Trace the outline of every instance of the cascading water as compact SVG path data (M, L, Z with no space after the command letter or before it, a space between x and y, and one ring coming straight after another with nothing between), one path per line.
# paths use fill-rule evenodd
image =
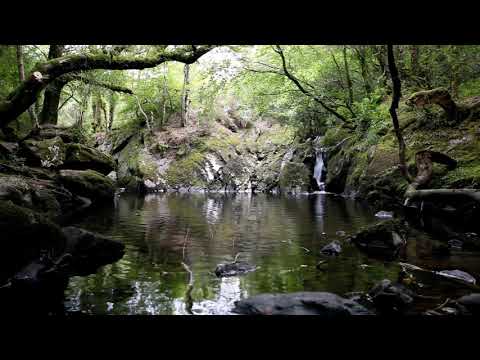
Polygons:
M324 152L323 148L317 147L315 149L316 157L316 161L314 169L314 173L313 177L314 177L317 183L317 185L320 191L325 191L324 174ZM318 138L314 140L317 144L320 138Z

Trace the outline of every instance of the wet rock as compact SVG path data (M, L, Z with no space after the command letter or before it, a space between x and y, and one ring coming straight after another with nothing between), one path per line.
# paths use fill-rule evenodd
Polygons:
M344 231L340 231L342 230L338 231L337 230L336 235L342 237L346 236L346 232Z
M117 261L123 257L125 246L120 242L112 240L107 237L75 227L72 226L61 229L67 240L64 253L70 255L67 269L70 276L75 275L87 275L94 272L100 267Z
M256 267L247 263L243 261L238 261L231 263L224 264L220 264L215 268L215 273L217 277L226 277L239 275L254 271L256 270Z
M109 178L113 181L115 181L113 182L117 181L117 173L114 171L110 172L107 176Z
M115 169L115 164L111 156L107 155L96 149L84 145L82 144L73 143L69 144L66 144L66 158L63 167L67 169L81 170L85 170L89 169L94 170L104 175L108 174Z
M353 301L328 292L297 292L299 293L281 294L263 294L235 302L235 306L232 312L248 315L318 315L328 318L343 317L355 315L372 315L373 313L361 305Z
M384 211L380 211L376 213L375 216L379 218L392 218L393 216L393 212Z
M441 276L448 279L474 285L476 284L476 279L471 275L463 271L457 270L445 270L441 271L435 272L436 275Z
M479 251L480 249L480 237L477 233L470 232L468 233L463 234L462 239L462 245L463 249L468 250Z
M322 254L330 256L337 256L341 253L342 249L340 242L339 242L335 240L336 241L334 241L330 243L325 246L320 250Z
M29 209L16 205L10 201L0 201L0 235L1 240L0 245L1 249L0 254L0 284L15 273L28 264L41 256L42 253L47 252L53 255L60 251L64 244L64 237L59 227L50 221L43 215Z
M457 239L452 239L448 241L448 248L452 249L453 250L462 250L463 246L463 242Z
M95 202L104 200L113 199L115 190L113 181L109 178L93 170L60 170L59 175L59 181L69 190L81 196L84 196L91 199Z
M466 308L471 314L475 315L479 315L480 313L480 293L473 293L468 295L467 295L460 297L462 298L457 299L457 303L458 303Z
M41 166L45 168L56 168L64 164L66 156L66 147L63 141L60 137L55 137L51 139L38 140L29 139L22 142L20 146L20 154L25 157L28 165Z
M6 157L6 158L10 157L18 151L19 147L17 143L13 142L6 142L0 141L0 156Z
M410 290L401 284L396 284L387 279L384 279L373 287L369 292L370 298L378 312L382 314L389 314L402 313L408 309L412 305L415 294Z
M353 236L348 239L355 243L360 249L373 255L378 255L384 257L392 258L398 255L400 249L406 245L407 233L407 229L401 221L392 219L365 228L361 230Z

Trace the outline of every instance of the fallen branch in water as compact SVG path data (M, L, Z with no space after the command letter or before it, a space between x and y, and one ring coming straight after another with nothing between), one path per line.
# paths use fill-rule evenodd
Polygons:
M185 237L184 238L184 242L182 250L182 260L184 260L185 256L185 251L188 238L189 230L189 228L187 228Z
M186 293L185 294L185 298L186 310L189 314L193 314L192 308L193 306L193 299L191 293L192 293L194 280L193 273L188 265L186 264L182 261L181 263L182 265L189 274L189 280Z
M289 240L287 241L281 241L284 243L288 243L288 244L297 246L301 248L308 253L312 252L309 249L299 245L295 244L294 244Z
M447 298L443 303L432 310L432 311L436 311L439 310L445 306L450 300L450 298Z

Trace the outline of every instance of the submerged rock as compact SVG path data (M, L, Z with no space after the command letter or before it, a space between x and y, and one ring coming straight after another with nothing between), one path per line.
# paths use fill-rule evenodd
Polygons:
M326 292L299 292L288 294L263 294L255 296L235 302L235 306L232 312L248 315L318 315L329 318L336 317L342 317L354 315L373 315L373 313L361 305L351 300L343 298L335 294Z
M240 261L224 264L220 264L215 268L215 273L217 277L223 277L234 276L243 274L254 271L256 270L256 266L251 265L246 262Z
M401 221L392 219L365 228L361 230L349 239L357 245L360 249L370 253L373 255L377 255L389 257L395 257L398 253L400 249L406 245L407 234L407 230Z
M339 242L335 240L325 246L320 250L322 254L330 256L337 256L341 253L342 249L340 242Z

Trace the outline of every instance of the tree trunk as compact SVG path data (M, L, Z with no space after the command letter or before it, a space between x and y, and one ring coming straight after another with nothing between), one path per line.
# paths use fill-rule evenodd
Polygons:
M182 48L176 48L172 50L163 50L153 57L138 58L131 56L118 56L111 54L79 55L69 55L47 61L36 66L29 77L7 96L6 100L0 102L0 127L4 127L25 111L34 103L40 92L56 79L62 75L73 72L97 69L103 69L118 70L151 68L167 61L177 61L185 63L193 63L204 54L211 50L214 46L192 46L188 49Z
M43 104L42 111L40 115L40 122L42 125L47 124L51 124L56 125L58 121L58 111L61 95L62 90L65 84L64 82L55 80L50 84L46 87L44 94L44 99ZM63 54L64 49L64 45L50 45L48 57L48 60L50 60L61 57Z
M107 132L110 132L112 128L114 120L116 104L116 98L114 93L112 93L110 98L109 109L109 118L107 128Z
M343 56L345 72L346 76L346 80L348 92L349 105L352 106L353 102L353 94L352 83L350 75L350 72L347 59L347 55L346 51L347 49L345 45L343 48Z
M164 63L164 67L163 86L163 91L162 95L163 101L163 106L161 122L160 127L162 128L165 123L166 125L166 115L167 99L169 95L168 92L167 73L167 68L166 63Z
M396 110L398 107L399 101L401 97L401 83L398 75L398 71L396 67L394 54L392 45L387 45L388 66L392 81L393 94L392 95L392 102L389 110L392 120L399 147L399 165L402 175L410 182L411 178L408 172L406 161L405 153L406 147L401 130L399 126Z
M25 68L24 64L23 47L22 45L17 45L16 48L17 63L20 83L21 82L25 81ZM35 110L30 107L29 106L28 111L31 120L35 125L35 127L38 127L38 119L36 115Z
M184 68L184 80L182 92L182 97L181 118L181 127L185 127L187 123L188 107L188 103L189 97L188 99L189 91L189 65L185 63Z
M359 46L355 48L360 67L362 79L363 79L364 86L367 97L370 96L372 90L368 76L368 72L366 60L366 48L363 46Z

